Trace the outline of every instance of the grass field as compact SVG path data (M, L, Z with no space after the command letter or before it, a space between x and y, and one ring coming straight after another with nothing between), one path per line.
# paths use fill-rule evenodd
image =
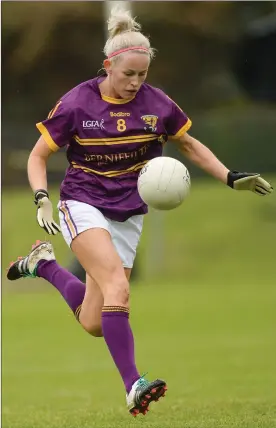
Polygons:
M55 290L36 292L9 293L3 296L3 337L2 420L4 428L114 428L143 426L150 428L213 428L220 427L253 428L276 428L276 374L275 367L276 347L275 332L276 316L275 307L276 287L265 287L261 292L252 286L234 287L228 290L209 287L187 287L174 283L168 287L156 284L137 284L132 291L132 325L136 337L137 361L141 372L148 371L151 378L164 377L169 385L167 396L162 401L153 404L148 415L133 420L126 410L123 387L102 339L91 338L83 332ZM39 281L34 280L39 288Z
M133 284L131 320L136 340L137 364L142 373L147 371L149 378L161 377L167 381L169 389L165 399L152 405L148 415L134 419L126 412L124 389L102 339L90 338L76 322L58 293L42 280L23 280L15 284L3 282L2 307L2 428L114 428L143 426L149 428L276 428L276 317L275 256L276 252L275 197L263 199L250 195L244 196L218 186L204 183L195 186L189 202L178 210L165 216L166 246L165 250L166 268L160 267L161 275ZM3 194L3 261L4 266L15 256L24 254L34 239L45 237L35 223L34 211L29 192ZM69 253L62 239L54 238L57 255L63 264L67 262ZM140 250L140 260L143 261L145 250L150 244L150 222L147 222Z

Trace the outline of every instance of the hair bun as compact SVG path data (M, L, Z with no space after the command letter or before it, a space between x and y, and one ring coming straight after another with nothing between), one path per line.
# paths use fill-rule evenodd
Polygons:
M112 9L110 17L108 21L108 26L109 38L112 38L119 34L126 32L133 31L140 31L141 27L139 23L136 22L134 18L132 18L130 12L119 8L116 8Z

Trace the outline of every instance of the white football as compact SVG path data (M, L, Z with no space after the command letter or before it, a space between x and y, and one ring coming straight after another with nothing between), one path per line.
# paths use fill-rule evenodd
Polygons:
M190 174L184 164L174 158L161 156L163 157L157 157L149 161L141 170L138 179L138 191L141 198L148 206L158 210L170 210L178 207L182 203L189 193L191 184L190 179Z

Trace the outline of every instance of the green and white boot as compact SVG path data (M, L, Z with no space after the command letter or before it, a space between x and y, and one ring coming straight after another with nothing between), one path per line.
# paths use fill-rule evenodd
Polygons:
M7 274L7 278L11 281L26 277L36 277L37 264L41 260L45 260L49 261L51 260L55 260L55 257L52 245L49 241L36 241L37 243L32 246L32 250L27 257L18 257L18 260L15 262L11 262Z
M149 410L149 404L153 401L158 401L162 397L164 397L166 392L167 388L166 382L158 379L152 382L147 381L143 376L134 383L130 392L126 396L127 406L130 413L135 417L141 412L144 416Z

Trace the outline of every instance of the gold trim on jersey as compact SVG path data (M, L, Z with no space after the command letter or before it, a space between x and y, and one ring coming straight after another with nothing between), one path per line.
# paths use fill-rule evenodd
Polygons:
M59 101L55 106L49 113L47 118L49 119L53 117L59 106L61 105L62 101Z
M176 139L180 137L186 133L190 128L192 125L192 123L189 117L185 125L179 129L179 131L175 134L170 136L170 138L175 139L176 137ZM168 97L170 101L174 103L181 112L183 112L182 108L173 100L167 95L167 99Z
M130 136L121 137L107 138L82 139L76 135L73 137L78 144L83 145L109 145L137 143L152 141L158 138L158 134L144 134L146 135Z
M177 133L170 137L173 139L175 139L179 138L187 132L190 128L192 124L191 120L189 118L186 123L183 127L181 127Z
M36 124L37 129L38 129L46 142L51 150L54 152L55 152L61 148L54 142L54 141L49 132L45 126L42 122Z
M84 166L78 165L73 161L71 164L73 168L77 169L81 169L85 172L92 173L102 176L109 177L114 177L118 176L123 175L130 172L135 172L143 167L148 161L149 160L145 160L145 161L140 162L124 170L116 170L106 171L104 172L95 170Z
M135 96L128 99L120 99L109 97L105 95L101 94L101 96L102 100L112 104L125 104L131 101L135 98Z

